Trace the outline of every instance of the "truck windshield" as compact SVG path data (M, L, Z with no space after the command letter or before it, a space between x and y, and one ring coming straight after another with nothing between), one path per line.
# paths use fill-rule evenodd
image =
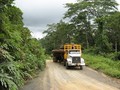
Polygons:
M80 54L80 51L78 50L71 50L70 49L69 54Z

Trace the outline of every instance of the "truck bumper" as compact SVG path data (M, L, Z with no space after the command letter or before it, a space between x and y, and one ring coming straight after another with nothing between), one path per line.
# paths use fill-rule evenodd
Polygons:
M80 65L84 66L86 64L84 63L68 63L68 66L82 66Z

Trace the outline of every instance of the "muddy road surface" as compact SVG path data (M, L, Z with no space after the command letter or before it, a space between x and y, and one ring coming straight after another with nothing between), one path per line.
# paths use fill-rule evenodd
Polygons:
M21 90L120 90L120 80L118 79L114 79L107 76L99 72L97 72L87 67L84 67L83 70L79 70L79 68L74 68L74 69L72 68L67 70L62 64L51 62L53 61L47 61L47 65L45 71L42 71L38 76L38 77L28 82L25 86L20 89Z

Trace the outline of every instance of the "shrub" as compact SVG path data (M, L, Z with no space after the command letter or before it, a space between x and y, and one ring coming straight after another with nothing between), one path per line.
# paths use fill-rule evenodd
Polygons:
M113 60L120 60L120 52L116 52L114 53L110 53L105 55L105 57L109 58Z
M86 64L90 67L94 69L102 72L108 75L113 77L120 78L120 61L113 61L112 59L106 58L102 56L90 54L84 54L82 55L85 60Z
M9 88L11 90L17 90L19 86L20 86L24 83L22 83L23 81L21 80L23 80L19 70L16 66L15 62L13 61L14 59L14 57L9 54L6 50L0 48L0 58L1 56L0 61L1 61L0 66L0 81L1 85L5 87L5 88Z

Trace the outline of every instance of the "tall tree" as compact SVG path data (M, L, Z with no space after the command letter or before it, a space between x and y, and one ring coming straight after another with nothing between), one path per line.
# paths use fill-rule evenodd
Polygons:
M95 41L97 47L99 47L101 51L105 51L103 49L103 47L109 48L108 42L106 34L103 33L105 33L104 30L104 17L108 16L114 12L117 11L117 7L116 6L118 5L115 0L78 0L78 2L73 4L74 3L70 3L66 4L66 8L68 8L68 10L65 15L65 18L69 17L71 21L72 22L77 26L82 26L78 29L75 30L80 30L82 28L83 32L84 30L86 34L86 44L88 48L88 41L89 41L87 36L89 31L91 33L90 35L92 38L93 40L93 37L96 37L96 39L92 41ZM91 31L91 26L95 26L96 31L94 33L93 30L94 32L93 28ZM80 32L82 33L82 31L77 31ZM105 44L100 44L103 43ZM104 39L106 40L103 40Z
M114 50L116 52L120 51L120 47L119 49L120 45L120 12L117 12L112 15L106 18L106 23L105 24L108 31L107 33L109 38L109 42L111 42Z
M31 78L32 73L39 69L43 69L45 65L45 61L44 50L41 46L38 40L33 38L32 37L28 28L24 27L23 21L22 18L22 11L18 8L14 6L13 1L15 0L0 0L0 90L4 89L5 90L18 90L18 89L24 82L27 78Z
M75 35L74 28L75 26L72 24L66 23L61 20L59 23L55 24L48 25L48 29L42 33L46 33L47 34L45 38L41 39L41 41L43 45L46 49L47 52L48 50L49 54L54 48L58 48L62 46L63 44L68 43L74 43L74 33Z

